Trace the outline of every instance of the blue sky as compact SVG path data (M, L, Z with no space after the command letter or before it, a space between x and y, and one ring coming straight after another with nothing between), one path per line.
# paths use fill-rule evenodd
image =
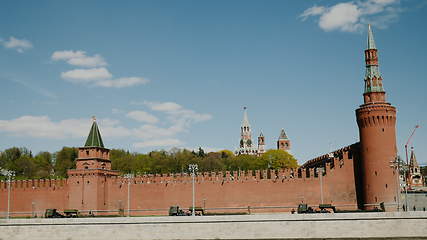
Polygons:
M416 123L421 125L413 139L418 161L427 165L426 65L427 47L427 1L390 0L328 1L99 1L2 1L0 9L0 138L0 150L13 146L25 146L35 151L57 151L63 146L82 146L91 126L91 116L96 115L106 147L141 152L159 149L204 147L209 150L229 149L234 150L238 147L243 105L247 107L254 140L262 129L269 149L273 148L281 129L285 129L293 145L292 151L301 163L312 158L358 141L358 132L354 111L362 102L364 67L363 52L366 47L366 25L372 23L380 58L380 67L389 101L398 108L397 131L399 154L404 156L403 146Z

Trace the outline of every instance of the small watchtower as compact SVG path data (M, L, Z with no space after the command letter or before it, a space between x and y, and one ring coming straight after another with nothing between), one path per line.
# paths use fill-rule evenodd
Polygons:
M103 143L99 129L95 117L93 117L93 123L87 139L84 147L80 147L78 153L78 157L76 160L76 170L87 170L92 169L107 170L111 170L111 162L109 158L109 149L105 148Z
M84 146L78 149L78 157L76 160L76 169L72 169L68 170L69 201L69 208L83 210L104 210L108 208L107 204L109 197L108 192L109 180L111 177L118 176L119 172L111 169L111 162L109 156L109 149L105 148L101 136L95 117L93 117L93 122L88 137Z

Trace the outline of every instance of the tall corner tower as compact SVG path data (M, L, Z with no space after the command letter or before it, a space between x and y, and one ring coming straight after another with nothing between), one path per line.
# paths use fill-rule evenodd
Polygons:
M107 208L108 192L108 183L107 178L118 175L118 171L111 170L111 162L109 156L109 149L105 148L101 136L95 117L93 117L93 121L85 146L78 149L78 157L76 160L76 169L68 170L69 184L70 182L69 188L70 192L69 197L69 208L84 210L101 210Z
M258 137L258 155L261 155L265 153L265 138L262 132L261 132L259 136Z
M371 26L368 24L368 31L367 48L365 51L365 57L366 71L364 80L365 84L364 89L364 103L356 111L357 122L359 129L360 143L361 165L360 175L362 179L362 200L361 207L368 209L378 206L379 203L384 202L387 210L390 211L396 210L397 192L397 172L390 166L390 162L394 160L397 154L396 141L396 108L386 101L386 94L383 85L383 80L379 70L378 59L378 52L375 44Z
M280 150L288 151L289 152L291 148L291 143L289 139L286 134L284 129L282 129L279 136L277 143L277 149Z

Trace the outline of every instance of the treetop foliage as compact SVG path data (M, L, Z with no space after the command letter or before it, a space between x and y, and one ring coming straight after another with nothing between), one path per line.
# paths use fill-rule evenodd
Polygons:
M133 153L120 149L114 149L110 150L110 158L112 162L112 169L117 170L123 173L146 174L169 173L181 173L188 172L188 164L198 164L199 172L251 170L266 169L294 168L298 167L297 160L290 154L281 150L269 150L261 156L247 155L241 155L235 156L230 150L223 150L216 152L212 152L206 153L201 147L196 151L174 148L168 151L163 150L150 152L146 154L140 153ZM75 168L76 164L75 160L78 156L78 148L70 147L64 147L55 153L41 152L34 156L29 149L13 147L0 152L0 168L12 170L16 172L17 179L42 178L60 178L67 177L67 170ZM5 179L1 175L0 179Z

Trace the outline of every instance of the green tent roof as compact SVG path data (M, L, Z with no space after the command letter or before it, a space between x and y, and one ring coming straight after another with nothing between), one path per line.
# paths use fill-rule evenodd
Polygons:
M286 134L284 129L281 129L280 135L279 136L279 140L287 140L288 138Z
M98 128L96 121L93 121L93 123L88 137L85 144L85 147L100 147L104 148L104 146L99 129Z

